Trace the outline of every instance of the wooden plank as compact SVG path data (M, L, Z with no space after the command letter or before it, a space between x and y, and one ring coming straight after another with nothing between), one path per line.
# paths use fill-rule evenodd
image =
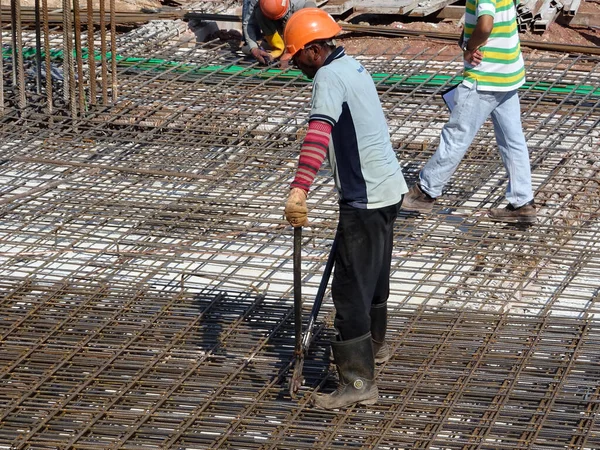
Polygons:
M464 15L465 11L465 5L447 5L433 14L432 17L434 19L461 20Z
M364 14L406 14L418 6L419 0L364 0L356 3L354 7L354 12Z
M351 10L356 2L355 0L330 0L321 6L321 9L332 15L340 15L345 13Z
M418 6L409 13L409 17L423 17L428 16L435 13L439 13L450 5L458 2L458 0L429 0L422 2L420 2ZM460 19L464 13L464 6L458 6L457 9L456 14L460 14L455 19ZM436 15L436 18L440 18L440 17Z

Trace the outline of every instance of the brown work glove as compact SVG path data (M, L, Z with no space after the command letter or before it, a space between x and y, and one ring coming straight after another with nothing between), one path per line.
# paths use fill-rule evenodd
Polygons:
M299 227L308 225L308 211L306 203L307 194L304 190L297 188L291 188L285 207L285 219L294 227Z
M252 56L259 62L262 64L268 64L272 61L272 57L270 53L258 47L254 47L251 51Z

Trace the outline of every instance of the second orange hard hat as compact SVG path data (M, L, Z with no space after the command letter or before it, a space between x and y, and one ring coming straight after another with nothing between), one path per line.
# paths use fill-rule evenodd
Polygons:
M284 40L287 52L293 56L295 53L302 49L309 43L318 40L323 40L332 38L340 32L341 28L336 22L331 15L318 8L305 8L297 11L291 16L286 25L284 32Z
M272 20L279 20L285 15L288 10L289 6L289 0L260 0L259 6L263 14L268 18Z

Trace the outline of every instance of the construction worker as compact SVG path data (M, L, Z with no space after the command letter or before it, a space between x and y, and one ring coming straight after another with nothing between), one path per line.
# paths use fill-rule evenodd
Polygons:
M520 105L517 89L525 83L525 69L520 47L516 17L516 11L513 0L466 0L464 38L462 45L464 64L464 81L456 88L454 97L455 103L448 121L443 128L438 149L420 172L418 181L404 198L402 209L427 213L432 211L434 203L458 166L479 129L491 114L496 139L502 160L508 175L508 184L505 196L509 204L506 208L493 208L488 211L488 216L494 221L532 223L536 221L536 208L534 203L529 156L520 118Z
M391 356L385 337L387 322L387 306L394 225L404 193L408 190L390 140L388 127L374 83L368 71L356 60L346 54L343 47L337 47L332 38L342 30L331 16L316 7L297 11L289 20L284 32L286 47L297 67L313 81L312 102L307 133L301 147L295 178L292 182L285 208L286 220L295 227L308 225L307 195L323 160L327 157L338 193L339 205L338 242L331 290L336 313L334 323L338 335L331 345L339 376L339 387L331 395L316 394L313 399L316 406L329 409L340 408L355 403L374 404L378 397L378 389L374 379L375 362L386 362Z
M315 7L316 3L312 1L298 0L244 0L242 10L242 28L245 44L242 49L244 53L251 54L259 63L268 64L279 58L285 67L289 59L289 55L285 54L285 48L282 36L286 22L294 12L306 7ZM263 36L269 47L268 51L261 47L259 43Z

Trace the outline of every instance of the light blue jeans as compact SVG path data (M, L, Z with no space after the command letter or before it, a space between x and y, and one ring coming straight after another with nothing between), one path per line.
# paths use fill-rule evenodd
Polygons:
M462 83L458 86L455 96L456 103L449 120L442 129L439 147L421 171L419 177L422 190L434 198L441 196L443 189L455 171L478 131L490 115L493 123L496 140L503 163L508 175L508 184L505 195L508 202L515 207L521 206L533 199L529 155L520 118L520 105L517 90L506 92L479 91L474 84L471 88Z

